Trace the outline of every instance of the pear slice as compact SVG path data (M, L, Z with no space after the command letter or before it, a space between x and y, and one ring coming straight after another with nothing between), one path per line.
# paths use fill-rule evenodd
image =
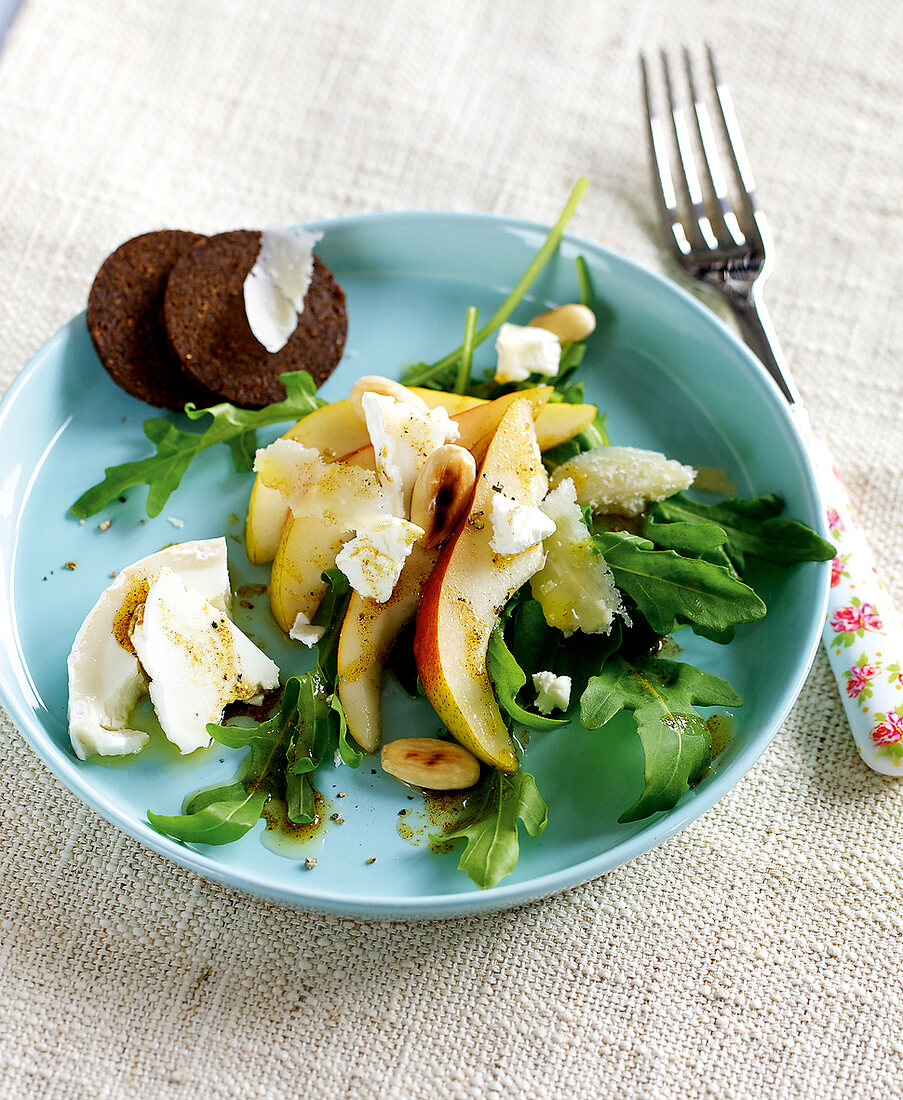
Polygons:
M320 407L295 424L283 437L295 440L306 447L317 449L328 459L369 443L365 426L347 399ZM288 512L287 503L280 492L267 486L257 476L252 490L245 527L246 551L251 562L257 565L274 559Z
M317 449L329 460L369 447L369 437L364 423L349 400L345 399L319 408L292 426L282 437L296 440L306 447ZM279 492L264 485L259 477L255 481L251 494L245 528L246 551L251 562L258 565L274 559L288 511L285 501ZM472 407L489 403L479 399L441 391L413 388L413 392L422 398L429 407L444 407L452 415ZM371 452L369 468L375 469Z
M539 448L543 452L572 438L589 425L597 415L598 410L596 406L591 404L569 404L564 402L546 403L540 410L535 419L535 427Z
M374 753L381 743L381 712L382 682L385 663L401 629L414 618L424 584L434 565L438 552L426 550L416 543L406 561L390 599L382 604L353 592L342 626L337 654L338 692L349 731L356 742L365 752Z
M268 591L271 611L276 622L284 632L289 634L300 612L310 621L319 606L327 587L322 578L323 571L334 567L336 558L348 533L347 524L335 517L322 517L314 521L306 518L297 520L289 514L273 560Z
M514 392L489 402L483 401L465 408L459 413L449 413L460 429L457 444L470 450L479 458L485 450L502 416L515 399L526 398L533 404L537 441L542 452L572 438L589 425L597 414L596 406L589 404L572 405L562 402L548 403L553 389L547 385ZM375 470L372 445L367 443L356 450L342 456L341 462Z
M455 738L485 763L510 773L518 768L515 747L503 721L486 666L488 641L499 614L511 595L541 568L544 556L541 542L513 556L496 554L489 544L494 534L489 519L493 494L497 489L520 504L537 505L544 497L548 483L536 439L530 399L516 398L508 407L488 447L479 472L469 514L446 543L423 590L417 621L414 649L420 679L433 708Z

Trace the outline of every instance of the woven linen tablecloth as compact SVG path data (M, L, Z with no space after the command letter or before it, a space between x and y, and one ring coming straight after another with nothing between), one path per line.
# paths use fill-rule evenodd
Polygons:
M4 1098L225 1097L883 1097L903 1095L903 930L900 841L903 784L872 774L859 763L822 653L790 717L756 767L707 815L659 848L597 881L510 913L444 922L375 923L308 916L231 893L148 852L87 809L47 771L4 715L0 745L0 1093ZM418 3L412 0L242 2L238 0L27 0L0 56L0 388L4 389L47 337L84 306L93 272L119 242L155 226L183 226L206 232L379 210L424 208L490 211L550 223L579 174L594 182L571 228L658 270L665 270L650 191L636 64L639 49L712 38L729 77L780 254L769 293L774 318L814 421L829 438L896 602L903 604L901 212L903 65L903 8L894 0L856 8L840 0L738 4L661 0Z

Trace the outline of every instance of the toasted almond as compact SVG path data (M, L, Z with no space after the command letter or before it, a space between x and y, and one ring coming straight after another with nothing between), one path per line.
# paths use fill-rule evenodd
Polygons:
M398 779L416 786L434 790L461 790L473 786L480 777L480 764L474 755L458 743L429 738L407 738L387 743L381 750L381 765L384 770Z
M570 303L541 314L531 320L529 326L542 328L555 334L561 344L583 342L596 328L596 318L592 310L582 304Z
M406 402L412 405L422 412L428 412L428 407L421 397L410 389L391 379L381 376L363 376L355 381L348 396L353 408L360 419L365 420L362 404L363 393L371 392L393 397L397 400Z
M411 521L424 530L422 544L427 550L436 547L448 537L458 524L469 504L476 477L476 462L470 451L455 444L445 444L435 449L429 456L414 485L411 503Z

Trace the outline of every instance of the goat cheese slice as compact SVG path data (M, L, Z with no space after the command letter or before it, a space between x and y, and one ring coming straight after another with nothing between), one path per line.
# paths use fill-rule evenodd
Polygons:
M206 724L219 722L226 704L251 698L279 683L279 668L213 604L165 565L150 584L145 601L133 618L131 640L149 680L149 694L165 736L185 755L211 743Z
M271 354L285 346L296 328L313 273L313 247L322 236L299 227L295 229L267 228L260 234L260 247L256 260L243 285L245 311L252 334Z
M492 495L489 519L493 534L488 545L499 555L512 555L526 551L555 532L556 523L537 506L520 503L496 490Z
M106 588L85 619L76 636L67 662L69 691L69 731L72 748L78 758L84 760L91 755L124 755L139 752L149 739L147 733L127 727L128 718L135 705L146 693L146 682L128 635L132 614L146 597L150 579L165 565L185 580L220 612L226 609L230 595L225 538L184 542L155 553L120 570L113 584Z
M533 373L554 378L559 372L561 346L555 333L538 327L517 325L506 321L499 328L495 346L498 358L494 381L501 384L524 381Z

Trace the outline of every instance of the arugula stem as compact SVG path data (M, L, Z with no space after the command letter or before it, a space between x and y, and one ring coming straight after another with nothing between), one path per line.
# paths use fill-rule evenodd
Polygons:
M580 302L585 306L589 306L592 299L592 287L591 280L587 264L585 258L580 254L576 259L577 276L579 286Z
M576 182L561 213L541 246L506 299L485 325L476 332L473 343L474 348L480 345L503 323L510 317L561 241L565 228L573 216L589 184L587 177L580 177ZM456 349L418 374L412 374L404 380L408 386L418 386L438 375L448 367L458 362L463 352L463 346Z
M477 307L469 306L466 313L464 339L462 346L462 352L454 392L458 394L466 394L470 382L470 378L478 313Z

